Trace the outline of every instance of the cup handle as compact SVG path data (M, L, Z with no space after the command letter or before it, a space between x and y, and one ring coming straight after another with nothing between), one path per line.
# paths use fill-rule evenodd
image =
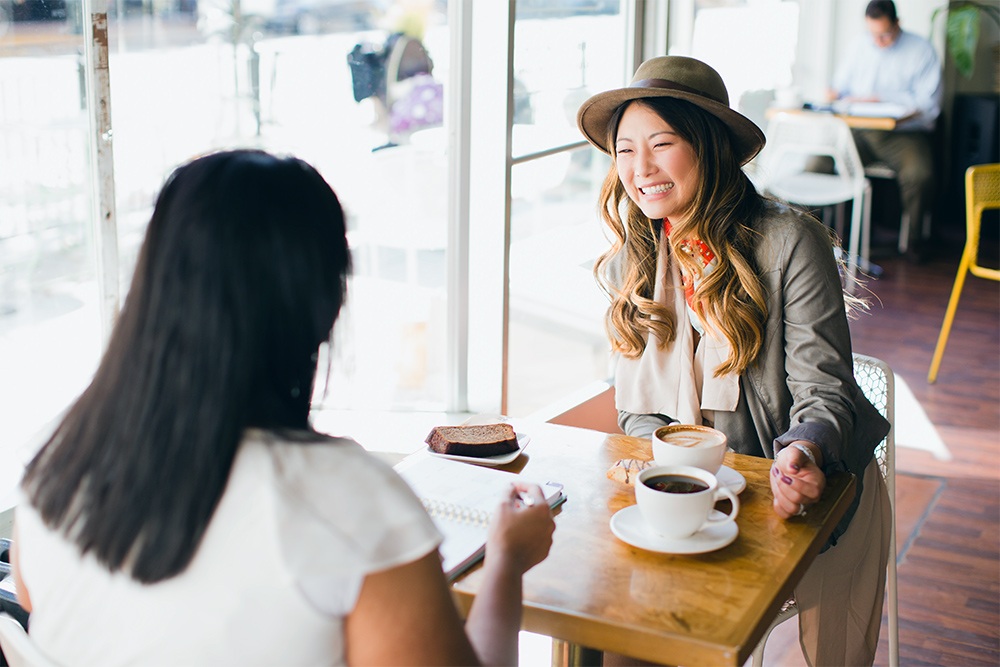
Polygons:
M740 504L738 497L726 486L722 486L717 489L715 496L716 501L723 499L723 495L730 500L732 504L732 510L728 515L721 519L707 519L702 529L710 527L723 525L735 520L739 514Z

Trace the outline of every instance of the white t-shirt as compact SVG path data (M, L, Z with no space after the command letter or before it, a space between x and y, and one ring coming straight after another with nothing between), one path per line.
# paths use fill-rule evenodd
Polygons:
M194 558L182 574L152 585L142 584L121 573L113 574L59 533L48 530L31 504L22 501L16 512L20 572L33 604L29 631L35 643L55 662L77 665L327 665L344 663L343 618L353 609L365 575L415 561L435 549L443 539L406 483L388 466L371 456L352 440L337 439L308 444L283 441L261 431L250 430L239 450L225 491Z

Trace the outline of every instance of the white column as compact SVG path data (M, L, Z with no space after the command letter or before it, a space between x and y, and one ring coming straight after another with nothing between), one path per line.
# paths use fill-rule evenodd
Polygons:
M90 122L91 194L101 319L102 341L106 345L119 312L120 304L118 243L116 219L110 87L108 60L108 33L107 0L83 0L83 15L85 50L85 76Z
M446 361L446 410L454 412L468 411L469 329L468 321L469 303L469 189L471 120L470 115L472 71L471 63L472 49L471 29L472 17L472 0L453 0L448 5L450 32L450 63L445 125L448 130L448 228L447 283L448 295Z
M475 412L505 412L506 406L508 325L509 321L509 257L510 235L511 144L513 109L513 42L515 1L476 2L471 21L472 47L469 179L468 245L468 409Z

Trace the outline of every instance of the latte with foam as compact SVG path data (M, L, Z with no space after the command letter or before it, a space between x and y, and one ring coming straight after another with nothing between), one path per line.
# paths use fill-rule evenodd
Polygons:
M675 431L662 438L666 442L669 444L682 447L705 447L712 446L713 442L712 438L706 438L703 433L698 432L680 431Z
M662 427L656 431L656 437L669 444L682 447L711 447L727 441L723 433L708 427L675 424L670 426Z
M725 434L711 427L696 425L674 424L657 428L652 437L652 442L654 457L658 465L690 465L715 473L722 464L726 449L727 439Z

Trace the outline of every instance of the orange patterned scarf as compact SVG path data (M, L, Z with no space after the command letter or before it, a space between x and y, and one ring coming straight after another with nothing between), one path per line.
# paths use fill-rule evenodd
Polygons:
M680 248L691 257L700 260L703 270L702 276L709 274L718 265L718 261L713 251L703 241L696 239L688 239L680 242ZM693 299L694 291L697 280L688 275L682 268L681 273L682 284L685 294L687 305L695 317L695 326L703 335L704 329L697 311L694 307ZM663 221L664 233L668 238L672 230L669 220L664 217Z

